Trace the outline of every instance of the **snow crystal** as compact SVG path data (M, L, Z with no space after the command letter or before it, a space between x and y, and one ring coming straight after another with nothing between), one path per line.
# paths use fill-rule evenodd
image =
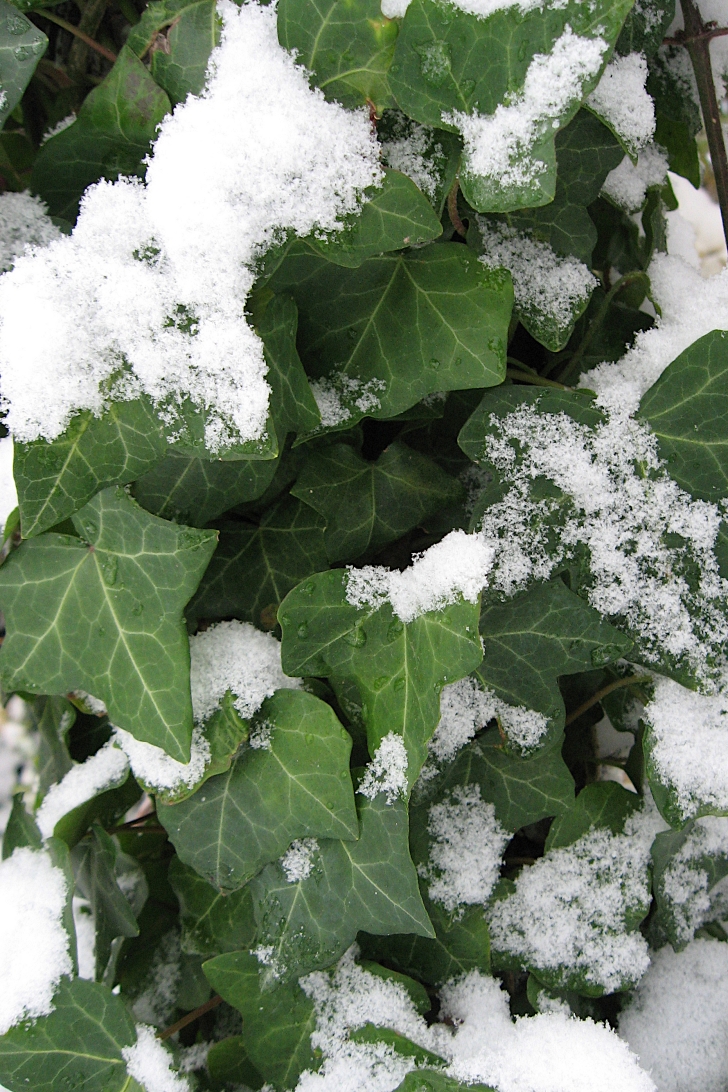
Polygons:
M4 525L8 516L18 506L18 498L13 473L13 439L8 436L0 439L0 530Z
M242 718L251 717L260 707L264 700L280 688L297 689L301 686L300 680L288 677L281 671L280 644L271 634L261 632L251 625L234 620L218 623L190 638L192 703L195 720L201 725L213 714L228 690L235 695L234 706Z
M435 130L421 125L402 114L398 114L388 139L381 142L382 157L386 165L407 175L431 200L435 199L438 183L446 162L446 156L441 145L437 140Z
M651 144L639 152L636 165L632 162L629 156L625 156L621 163L608 174L602 187L602 193L612 200L617 205L630 212L639 210L644 203L648 187L663 185L666 181L668 165L667 155L659 145Z
M522 91L513 95L507 103L500 104L492 115L468 114L457 111L443 115L443 121L458 128L464 137L467 170L474 175L491 179L504 190L514 187L532 187L547 169L544 163L533 158L531 148L551 129L559 127L561 117L574 101L582 97L584 85L598 73L608 45L602 38L586 38L575 35L568 24L548 54L536 54L529 66Z
M694 500L670 478L658 456L656 437L645 423L629 417L616 399L626 400L621 382L610 386L611 407L603 397L604 421L593 427L579 423L565 413L545 414L526 402L502 418L490 417L496 432L486 436L482 460L494 467L509 491L486 511L480 525L485 541L498 547L490 585L510 596L534 580L545 580L581 545L588 547L592 583L586 589L590 602L602 615L620 618L639 636L642 655L656 661L664 654L684 664L707 687L728 634L725 610L726 581L721 580L713 547L722 515L716 505ZM532 499L532 483L539 478L553 482L562 494ZM677 548L665 544L668 533L677 533L685 541Z
M485 727L491 720L496 719L512 744L524 753L534 748L539 742L548 728L548 718L543 714L522 706L513 706L501 699L489 688L481 688L474 678L469 677L442 688L440 705L440 720L428 747L438 763L449 760L473 738L477 731Z
M479 260L488 268L504 267L512 276L516 307L525 318L539 325L546 320L565 335L577 316L584 308L598 282L587 266L572 256L560 258L550 245L501 222L478 216L477 221L482 236L484 251Z
M648 72L646 58L642 53L633 52L625 56L616 57L607 66L597 86L588 98L587 103L600 117L608 123L626 146L631 155L635 155L654 136L656 121L653 101L645 88Z
M428 832L431 838L428 863L420 868L420 875L429 880L429 898L443 905L450 913L471 904L486 904L499 877L502 854L511 837L496 818L494 805L481 800L480 785L470 785L455 788L449 798L430 807L428 818Z
M375 411L382 406L378 396L386 387L386 383L382 380L374 378L365 382L341 372L336 372L326 377L311 381L310 385L321 417L321 428L335 427L349 420L353 414L353 408L364 414Z
M599 986L608 992L623 988L625 981L637 981L649 964L647 944L639 931L627 932L627 921L650 907L650 847L660 820L654 818L654 805L628 819L624 833L615 835L606 829L593 828L571 845L552 850L518 875L515 893L494 904L488 912L493 949L509 953L536 969L556 973L564 983L577 973L593 986Z
M171 1054L156 1036L155 1029L143 1024L137 1024L137 1041L132 1047L123 1047L121 1052L127 1067L128 1074L142 1086L146 1092L189 1092L190 1088L189 1082L182 1076L174 1072L171 1067L173 1059Z
M78 972L79 977L93 981L96 975L96 962L95 958L96 938L96 923L90 903L87 899L74 895L72 901L72 910L76 937Z
M62 976L72 974L72 962L69 950L69 937L62 922L67 896L66 878L60 868L54 867L48 853L23 847L16 848L11 856L0 863L0 1035L24 1018L35 1018L49 1014L53 1008L52 999Z
M450 1018L457 1026L452 1046L454 1059L447 1072L456 1079L466 1082L481 1082L501 1092L654 1092L654 1085L625 1044L606 1025L587 1020L570 1019L564 1013L551 1013L511 1020L506 995L496 980L473 971L443 989L441 1018Z
M701 805L728 811L728 694L702 695L683 687L670 679L662 678L657 681L653 699L644 710L643 718L650 727L651 758L660 779L672 789L684 820L694 816Z
M21 193L7 192L0 195L0 271L8 271L12 268L17 258L25 252L27 247L45 247L53 241L61 238L61 232L53 223L47 212L47 207L41 199L26 191Z
M717 897L722 908L722 892L717 887L709 892L710 876L700 859L707 857L717 857L728 858L728 819L712 817L698 818L680 850L672 857L660 880L660 891L670 903L670 910L675 922L678 943L685 944L692 940L697 929L718 915Z
M114 729L114 741L126 754L133 773L137 780L150 790L173 792L180 789L184 786L190 788L202 779L211 756L210 745L199 725L195 725L192 735L190 762L181 763L170 757L162 748L136 739L131 733L119 728Z
M311 873L314 866L316 855L319 851L319 845L317 839L309 837L295 840L286 852L280 859L281 866L289 883L299 882L307 878Z
M43 135L40 145L44 145L49 140L61 133L76 121L76 114L70 113L54 125L47 129Z
M651 1075L659 1092L723 1092L728 1084L728 945L717 941L700 939L692 941L684 951L676 953L668 946L653 954L651 967L638 986L634 1000L619 1016L619 1034L639 1056L641 1064Z
M441 609L461 597L470 602L475 602L487 579L495 551L477 535L470 535L462 530L455 530L423 553L415 556L410 567L401 572L375 566L365 566L358 569L347 567L346 601L357 607L369 607L376 609L389 600L393 611L403 622L409 623L426 612Z
M191 96L164 120L147 171L146 185L136 181L101 182L86 193L75 232L18 263L0 282L2 386L11 432L20 440L57 437L79 409L101 413L110 400L149 395L170 428L181 428L180 407L187 398L207 412L205 438L209 450L265 436L269 391L261 341L245 319L244 309L261 252L291 231L300 236L335 232L360 205L364 189L381 181L378 147L366 110L348 111L309 86L307 74L278 43L275 8L221 0L222 40L210 59L207 88L199 97Z
M251 729L248 741L249 746L253 749L257 750L261 749L266 750L271 750L271 740L273 729L273 724L269 721L263 721L255 724Z
M125 780L130 766L125 753L112 741L108 741L101 749L82 763L74 765L60 782L51 786L44 798L36 815L36 822L44 839L52 836L56 824L68 813L104 791L117 787Z
M392 804L397 797L406 796L408 785L407 774L408 760L407 751L402 737L394 732L390 732L382 738L372 760L368 763L358 788L358 792L371 799L381 792L385 794L387 803Z
M182 956L179 930L173 929L164 935L158 943L148 970L142 984L143 988L132 1004L133 1014L137 1020L160 1027L168 1025L175 1010L182 970L181 963Z

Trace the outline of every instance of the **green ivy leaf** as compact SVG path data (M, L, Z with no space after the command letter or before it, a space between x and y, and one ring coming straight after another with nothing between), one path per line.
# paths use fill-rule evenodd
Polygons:
M54 532L24 543L10 555L0 571L0 599L9 631L0 653L0 670L5 688L45 693L64 693L81 688L104 701L113 722L142 740L164 748L176 761L189 761L192 715L189 685L189 647L181 613L213 553L217 534L173 525L143 512L121 489L104 490L72 518L81 540Z
M32 22L19 12L17 7L5 0L0 1L0 83L3 93L2 103L0 107L0 129L19 103L36 68L48 45L48 39Z
M642 0L641 4L635 5L629 13L617 42L616 51L619 55L627 55L632 52L643 52L649 57L658 52L669 27L675 16L675 0Z
M127 769L112 787L96 794L82 804L68 812L59 819L54 828L54 835L65 842L72 849L83 836L95 820L103 826L113 826L137 802L142 794L141 789Z
M407 777L411 787L428 755L427 744L439 720L439 695L443 685L461 679L476 667L482 657L477 628L478 605L460 601L442 610L426 613L405 625L393 613L388 602L378 609L353 607L346 599L346 574L339 569L315 575L289 593L278 612L282 631L282 660L284 672L291 675L332 676L352 680L359 689L370 754L374 754L383 737L393 730L403 737L409 758Z
M379 959L405 973L436 987L442 986L451 979L475 970L490 975L490 939L488 926L481 906L467 907L461 917L453 917L427 897L426 885L420 880L420 893L435 934L434 939L413 934L381 936L362 934L358 938L364 954L374 959Z
M626 656L634 642L604 620L596 610L567 588L561 579L557 578L534 587L504 603L487 607L481 615L480 628L484 649L484 659L476 674L483 684L510 704L537 711L548 718L548 728L540 743L551 743L564 729L565 709L558 683L559 676L590 670Z
M278 34L281 45L298 55L299 60L313 75L315 84L322 89L327 99L338 101L349 108L371 103L377 114L393 103L387 80L387 73L391 63L398 31L397 23L383 16L378 0L282 0L278 10Z
M594 782L586 786L578 795L570 808L557 816L551 827L545 843L545 852L574 844L593 827L606 828L614 834L620 834L628 817L640 806L641 798L615 782Z
M465 495L462 485L439 468L435 462L397 440L387 447L375 462L363 460L349 444L336 444L311 453L291 493L319 512L326 522L324 537L326 551L330 562L355 559L366 553L372 554L412 529L443 506L456 503Z
M215 619L233 616L269 630L275 626L278 607L289 591L305 578L328 567L328 559L324 544L324 527L322 518L308 506L294 498L285 497L267 510L257 527L245 524L225 523L221 525L219 545L195 595L186 611L189 619Z
M558 744L525 758L510 753L504 748L498 729L492 729L482 734L460 751L450 766L446 767L427 795L428 803L434 791L445 791L459 785L476 784L480 786L482 799L494 804L496 817L505 828L514 831L543 818L558 815L574 805L574 780L563 759Z
M408 1074L394 1092L496 1092L491 1087L480 1084L462 1083L440 1072L428 1070L415 1070Z
M657 834L651 848L653 864L653 885L656 909L652 925L666 937L676 952L683 950L692 938L692 932L686 919L689 902L677 899L675 886L666 882L666 873L694 830L694 824L691 820L682 830L670 830ZM728 873L728 854L723 849L716 852L708 852L690 857L690 868L697 876L701 872L706 873L707 881L701 893L707 895ZM679 886L680 894L687 894L685 880Z
M156 83L167 93L173 107L187 98L188 94L198 95L203 90L210 53L219 42L221 25L214 0L203 0L196 3L182 2L153 4L148 6L163 8L168 13L163 25L167 32L160 35L158 30L149 49L150 72ZM149 18L147 9L135 30L139 31L142 20ZM171 24L166 20L172 15Z
M264 1083L263 1078L251 1062L244 1046L244 1036L231 1036L212 1045L207 1056L207 1069L215 1087L241 1086L255 1090L260 1089Z
M227 461L206 459L170 451L163 460L134 482L133 494L138 503L147 510L160 517L193 526L202 526L236 505L254 500L265 492L277 469L277 460L245 460Z
M388 169L380 187L370 187L365 191L366 201L358 214L350 218L342 231L323 240L312 239L311 244L314 251L337 265L354 268L359 266L367 259L376 255L410 246L418 246L431 241L442 234L442 226L429 201L410 178L399 171Z
M48 1016L13 1028L0 1038L0 1081L12 1092L57 1092L62 1087L83 1089L89 1092L132 1092L121 1051L137 1041L134 1025L123 1001L104 986L78 978L70 980L64 978L54 998L54 1011Z
M22 534L25 539L38 535L66 519L104 487L133 481L163 459L168 447L161 424L146 398L114 404L99 418L86 410L76 416L62 435L51 442L41 438L26 444L15 442L13 468L18 493Z
M179 902L183 950L191 954L209 957L231 951L253 948L255 940L256 928L250 888L248 884L233 893L224 894L204 880L193 869L182 863L176 855L170 865L168 875L169 882Z
M291 292L299 307L299 351L309 374L332 385L343 397L349 416L340 418L348 429L365 414L381 419L403 412L434 391L493 386L504 378L507 330L512 304L511 279L500 271L488 271L462 245L442 243L405 253L369 259L357 269L347 270L317 257L304 246L293 247L271 280L274 290ZM347 404L345 396L352 383L354 388Z
M407 810L403 801L388 803L382 792L371 800L357 796L361 829L358 841L321 840L313 852L313 866L307 877L291 882L280 862L266 866L250 883L258 929L256 940L264 951L270 979L287 981L314 970L328 967L347 950L360 930L376 934L409 932L430 938L434 933L420 896L416 872L409 854Z
M298 324L298 314L295 302L289 295L273 296L253 310L257 331L263 342L265 359L269 369L267 378L271 388L271 408L280 448L289 432L302 433L315 429L320 424L320 413L298 354L296 343Z
M522 92L528 69L535 56L550 52L568 25L575 35L592 39L600 36L612 46L633 0L599 0L589 8L573 0L561 6L523 12L506 7L483 19L453 7L442 0L411 0L401 28L390 73L390 84L398 104L408 115L425 125L455 129L443 118L458 113L492 116L505 100ZM478 176L469 169L466 149L460 177L464 195L471 205L480 211L506 212L518 208L545 205L555 197L556 159L554 140L559 129L568 123L598 81L598 72L581 87L581 95L568 103L555 119L549 117L534 133L532 145L521 152L516 162L526 176L522 182L503 183L500 178Z
M159 807L158 816L183 862L189 865L221 891L233 891L242 886L266 864L278 858L296 838L310 836L328 838L357 838L358 830L348 763L352 741L328 704L302 691L280 690L264 703L256 719L260 729L271 725L270 747L244 745L228 772L210 779L202 790L181 803Z
M40 150L33 169L30 186L47 204L51 214L73 222L77 216L80 198L87 187L102 178L115 179L120 175L144 177L144 157L149 153L159 124L171 108L169 97L155 82L143 64L128 46L123 46L112 70L100 85L89 93L83 102L74 123L47 141Z
M350 1041L358 1043L373 1044L383 1044L392 1050L395 1054L414 1059L418 1066L447 1065L445 1059L413 1042L394 1030L368 1022L362 1026L352 1031L349 1036Z
M446 199L455 180L462 152L462 142L458 136L443 129L435 129L421 126L397 109L385 111L377 126L377 134L382 150L382 159L389 167L409 175L418 187L426 194L438 215L442 214ZM413 147L417 149L416 156L412 156Z
M3 836L2 847L2 860L9 858L17 847L27 847L36 850L41 848L43 839L33 817L28 811L25 805L22 792L18 792L13 797L11 810Z
M39 780L38 789L39 802L53 784L61 781L63 777L71 768L73 764L67 745L67 736L76 719L76 710L64 697L41 697L35 701L31 707L31 717L39 736L38 759Z
M666 461L669 474L696 499L717 502L728 493L728 332L716 330L700 338L674 360L642 398L639 412L657 435L660 455Z
M147 893L146 883L139 867L133 860L120 853L118 847L111 838L98 824L94 824L88 838L76 847L73 854L74 870L78 887L91 906L95 927L95 963L97 980L102 980L111 954L113 941L118 937L134 937L139 935L139 929L134 911L128 897L122 893L118 881L120 875L130 880L128 887L138 913L141 909Z
M316 1026L313 1004L297 983L279 984L275 989L261 989L260 964L251 952L235 952L218 956L204 964L204 971L214 990L241 1013L244 1027L243 1044L251 1062L264 1078L280 1091L294 1087L300 1074L307 1069L317 1070L321 1061L321 1052L312 1050L310 1037Z

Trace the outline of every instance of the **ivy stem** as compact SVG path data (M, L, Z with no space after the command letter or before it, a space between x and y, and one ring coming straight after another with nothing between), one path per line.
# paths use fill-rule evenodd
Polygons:
M728 28L717 28L704 24L696 0L681 0L685 31L677 37L688 52L696 79L721 214L725 238L728 245L728 159L713 75L710 54L710 42L719 29L723 34L728 33Z
M447 201L448 214L452 224L457 233L464 239L466 239L467 231L463 222L460 217L457 205L457 197L459 189L459 179L456 177L448 194Z
M603 687L584 702L568 715L565 720L565 726L569 725L609 694L620 688L652 681L652 676L648 675L642 676L631 676L619 679Z
M77 27L57 15L53 12L43 9L38 9L32 13L47 19L73 35L92 49L111 62L112 64L116 62L117 58L115 54L86 34Z
M619 278L607 293L591 323L584 337L560 373L560 378L562 382L571 377L606 320L611 304L624 287L644 276L644 272L640 270L633 270Z
M507 377L528 384L565 390L570 390L572 389L559 382L543 377L538 374L525 370L525 366L519 361L511 357L507 357L507 363L517 365L517 367L507 367L506 373Z
M166 1040L204 1014L221 1004L223 999L220 995L215 995L202 1005L187 1014L171 1026L159 1032L156 1037L160 1040Z

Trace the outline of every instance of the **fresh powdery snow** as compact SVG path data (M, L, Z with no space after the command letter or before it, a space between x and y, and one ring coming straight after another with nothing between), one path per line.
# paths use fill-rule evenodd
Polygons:
M675 923L678 942L683 945L692 940L697 930L705 923L725 913L725 896L722 883L710 891L710 876L705 864L706 857L728 862L728 818L710 816L697 819L681 847L670 860L660 879L660 893L669 903L672 916ZM716 756L713 761L721 761Z
M207 412L205 439L209 450L264 437L269 393L262 344L243 314L261 254L287 234L334 233L359 206L364 188L381 182L378 147L366 110L348 111L309 87L306 73L278 43L275 7L221 1L222 41L211 57L207 88L199 97L191 96L164 120L148 166L146 184L133 180L102 182L87 191L75 232L20 260L0 282L0 360L8 426L17 440L54 439L81 408L100 414L110 399L128 399L146 392L173 433L180 428L178 409L186 397Z
M62 870L54 866L48 852L17 847L11 856L0 863L0 1035L21 1020L49 1015L53 1008L52 999L62 976L71 974L73 969L69 946L69 938L62 921L68 893L66 879Z
M588 38L576 36L568 25L549 53L535 55L529 66L522 91L513 95L507 104L500 104L492 115L468 114L458 111L443 115L443 121L458 128L464 138L466 168L471 174L490 179L506 190L513 187L532 187L546 170L546 165L532 156L531 147L549 131L559 127L562 115L582 95L584 85L597 75L608 47L602 37Z
M400 113L396 118L388 139L381 141L382 158L386 165L407 175L430 199L434 201L439 180L446 163L446 156L434 129L421 125Z
M646 90L645 85L648 73L646 58L642 53L635 52L616 58L607 66L597 86L588 98L587 103L614 131L632 155L636 155L639 150L653 138L656 124L653 100Z
M695 939L683 952L675 953L668 945L653 954L651 966L638 986L634 1000L619 1016L619 1034L639 1057L641 1065L651 1076L660 1092L724 1092L728 1084L728 945L715 940Z
M281 665L280 643L270 634L261 632L249 624L233 620L218 623L190 638L192 706L196 723L203 724L214 713L228 689L235 695L234 706L242 718L250 717L259 709L264 700L280 688L299 689L302 681L284 675Z
M486 903L499 879L502 854L511 837L496 818L494 804L482 801L479 784L455 787L448 799L430 806L428 818L428 831L430 838L430 849L427 864L419 869L420 875L429 880L428 893L431 900L444 906L448 912L462 911L466 905Z
M346 600L354 606L377 609L389 600L393 611L402 622L409 623L429 611L441 609L460 597L474 603L487 580L495 550L477 535L470 535L461 530L454 530L423 553L415 557L411 566L401 572L375 566L347 567Z
M511 274L516 307L526 321L553 329L564 337L587 304L598 281L585 265L572 256L564 257L558 256L549 244L536 239L529 233L520 231L502 222L476 216L483 243L483 253L480 260L487 268L505 267Z
M602 192L615 204L629 212L638 211L644 203L649 187L663 185L667 180L668 162L667 154L659 145L650 144L639 152L636 164L626 155L621 163L608 174L602 187Z
M35 817L39 829L44 838L52 837L57 822L71 811L106 790L117 787L125 780L129 769L129 763L125 754L113 741L108 741L100 750L81 763L74 765L59 783L52 785L47 792Z
M61 232L48 216L46 204L39 198L26 191L21 193L7 192L0 195L0 272L10 270L18 257L24 253L28 247L44 247L53 241L61 238Z
M295 840L286 852L280 859L281 866L288 882L293 883L305 880L312 872L319 849L319 845L317 839L310 837Z
M372 760L367 764L357 792L371 799L380 793L385 793L387 804L392 804L396 798L406 796L408 785L407 773L408 759L406 748L402 737L394 732L390 732L382 738Z
M712 695L698 694L669 679L662 678L657 680L653 699L644 710L643 717L650 729L651 760L662 782L670 787L684 819L694 816L702 806L728 811L728 696L725 692Z
M481 688L473 677L468 677L443 688L440 699L440 720L428 747L436 761L443 762L452 758L482 729L493 719L497 719L510 742L523 752L527 752L537 745L548 728L548 718L543 714L522 706L514 706L500 699L490 688Z
M593 828L571 845L552 850L520 873L514 894L494 903L487 913L493 949L510 955L537 969L549 973L565 984L571 976L579 976L589 984L611 992L639 979L649 964L647 944L639 930L627 932L627 924L637 912L647 912L650 900L650 849L655 833L665 827L650 800L643 810L628 818L623 834L614 834L607 829Z
M138 1082L146 1092L190 1092L190 1085L186 1078L174 1072L171 1067L174 1057L156 1037L156 1029L140 1023L137 1028L137 1041L133 1046L122 1048L122 1055L126 1063L128 1075Z
M161 748L136 739L130 732L115 727L114 740L126 755L132 770L137 780L151 791L174 792L183 788L191 788L202 779L211 756L210 746L200 725L196 724L193 729L191 744L190 760L187 764L176 761Z
M299 984L314 1003L316 1027L311 1037L312 1048L322 1051L323 1062L319 1071L302 1073L295 1092L393 1092L415 1065L414 1059L397 1053L383 1043L357 1043L348 1034L368 1023L391 1029L446 1060L445 1075L469 1083L480 1082L505 1092L655 1092L654 1085L624 1042L604 1025L587 1020L573 1020L560 1013L511 1020L507 996L496 980L474 971L448 984L442 991L441 1020L428 1027L401 983L375 976L356 964L357 946L351 948L332 972L316 972L301 979Z

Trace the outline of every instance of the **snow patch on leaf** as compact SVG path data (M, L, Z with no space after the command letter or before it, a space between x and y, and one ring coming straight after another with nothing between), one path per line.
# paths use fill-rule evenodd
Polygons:
M117 787L125 780L129 769L129 763L126 754L112 741L108 741L101 749L82 763L74 765L60 782L50 787L36 815L36 822L44 838L51 837L57 823L68 813L104 791Z
M381 792L385 794L388 805L392 804L396 798L406 796L408 785L407 776L408 760L407 751L402 737L394 732L389 732L381 741L359 784L358 792L370 799L372 799Z
M607 66L598 84L587 100L588 106L613 129L631 155L636 155L639 150L653 138L656 124L654 102L645 88L648 73L647 62L643 53L634 52L624 56L617 56Z

